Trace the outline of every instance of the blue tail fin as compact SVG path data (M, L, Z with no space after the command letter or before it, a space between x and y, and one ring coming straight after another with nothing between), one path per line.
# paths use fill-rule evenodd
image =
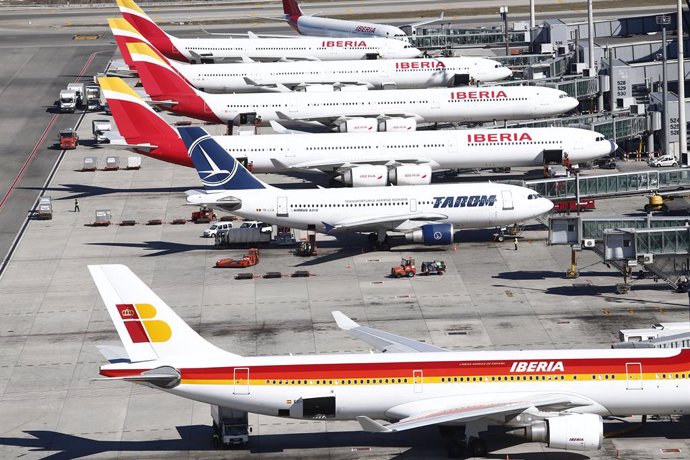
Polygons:
M268 185L260 181L217 143L202 127L179 127L178 131L187 148L192 161L206 190L214 191L223 190L233 190L266 189Z

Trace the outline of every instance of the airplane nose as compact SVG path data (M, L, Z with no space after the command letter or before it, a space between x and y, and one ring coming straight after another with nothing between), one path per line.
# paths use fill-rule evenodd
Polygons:
M504 73L502 77L502 79L504 79L508 78L513 75L511 74L513 73L511 69L507 67L504 68Z
M543 210L542 215L550 212L554 207L554 203L548 199L542 197L543 203L544 201L543 206L544 212Z
M609 153L613 153L618 150L618 146L616 142L610 140L608 141L610 145L610 149Z
M568 97L563 100L565 100L564 104L566 107L566 111L569 111L575 108L579 105L579 101L575 98L572 97Z

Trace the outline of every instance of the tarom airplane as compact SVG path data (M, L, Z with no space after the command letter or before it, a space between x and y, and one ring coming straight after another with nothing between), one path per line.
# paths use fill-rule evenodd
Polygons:
M585 162L613 153L617 147L615 143L607 140L600 134L586 129L557 127L543 128L474 129L428 131L376 132L374 127L371 132L343 134L289 134L289 138L279 135L239 136L213 136L220 146L243 163L252 166L252 171L258 173L282 173L307 170L327 173L353 186L430 184L432 171L437 169L542 166L545 161L562 163L565 157L573 164ZM99 83L119 131L130 149L161 160L192 166L187 150L177 131L158 115L121 78L101 77ZM274 126L280 131L281 126L274 122Z
M562 91L551 88L532 86L501 86L442 88L399 90L320 93L228 94L210 94L202 92L192 86L173 69L165 58L145 43L128 43L128 48L146 92L153 101L175 113L211 122L222 123L233 122L241 113L256 113L263 121L282 120L312 121L325 126L340 125L355 117L377 118L382 121L388 118L410 118L418 122L473 122L512 119L527 119L553 116L567 112L578 106L578 101Z
M406 40L410 37L400 28L390 25L348 20L326 18L314 15L305 15L296 0L283 0L284 18L294 30L303 35L333 37L369 37L374 36ZM438 18L409 25L413 30L419 26L442 20L443 14Z
M225 60L240 60L244 59L276 61L285 59L294 60L356 60L376 56L384 58L411 58L421 54L420 50L403 41L377 37L349 39L330 39L314 37L276 38L260 38L250 33L250 38L179 38L168 34L158 27L148 15L132 0L116 0L121 13L126 20L131 24L156 48L166 57L184 62L209 63Z
M479 435L490 425L506 425L528 441L545 442L550 448L580 451L601 449L603 438L603 416L652 415L686 415L690 409L690 349L659 349L523 350L455 352L360 325L340 312L332 312L339 327L381 353L244 357L220 349L203 339L125 265L97 265L88 267L125 349L100 347L110 363L99 367L104 380L129 381L200 402L265 415L299 419L334 420L357 420L364 430L384 434L434 425L450 425L459 444L464 427L464 442L474 456L485 456L488 448Z
M258 63L203 64L191 65L172 60L168 63L194 86L202 91L223 93L268 91L277 92L295 90L336 90L346 86L350 89L400 89L454 86L463 79L487 82L502 80L510 76L513 71L496 61L481 57L365 60L354 66L350 61ZM108 22L126 64L133 70L135 67L125 43L141 42L149 43L123 18L110 18ZM323 89L314 84L332 85Z
M314 190L285 190L276 188L262 182L250 173L200 127L187 127L178 129L206 191L187 191L187 203L198 205L211 205L245 218L282 226L331 234L355 232L370 232L369 239L374 246L383 250L391 249L387 232L403 233L407 241L429 245L447 245L452 243L456 229L498 227L535 218L549 212L554 204L527 188L497 183L476 183L383 187L376 190L339 188Z

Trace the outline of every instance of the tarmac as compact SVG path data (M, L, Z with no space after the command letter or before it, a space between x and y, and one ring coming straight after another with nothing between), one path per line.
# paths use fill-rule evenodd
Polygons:
M446 457L445 440L434 427L389 435L364 434L356 422L299 421L252 415L250 444L245 450L217 450L212 446L210 407L129 383L96 381L99 366L106 362L95 346L118 343L118 337L86 268L90 264L118 263L127 265L201 335L219 347L244 355L369 352L368 348L337 328L330 312L339 309L360 323L453 350L609 348L622 328L646 327L654 323L688 320L688 297L650 279L636 279L627 295L615 293L621 275L603 265L593 253L584 250L579 256L580 278L564 279L570 262L570 248L545 245L546 229L537 222L529 222L515 250L512 241L492 242L492 230L462 232L452 247L396 246L389 252L368 252L365 236L342 241L320 237L318 257L298 258L286 247L263 248L259 265L245 270L260 275L269 271L310 270L310 278L234 280L235 270L212 268L217 259L245 254L246 249L214 249L212 240L200 238L205 225L172 225L173 219L189 219L194 208L184 205L184 190L200 187L196 171L143 157L141 170L81 172L84 157L97 157L101 169L107 156L119 156L123 165L131 152L91 146L91 120L105 118L102 113L85 114L79 129L82 145L75 151L48 150L38 135L50 123L52 113L45 113L61 88L94 52L113 46L100 43L69 48L36 46L32 57L10 54L8 67L0 68L2 78L36 78L30 87L3 79L0 93L17 111L15 117L3 98L0 128L4 166L20 167L36 144L40 146L19 182L0 215L3 241L13 240L46 179L45 193L53 198L54 218L48 221L27 220L0 281L0 458L330 458L413 459ZM652 420L636 431L638 418L605 421L606 432L631 431L605 440L602 451L575 453L551 450L538 443L524 443L492 427L486 436L491 458L531 459L688 458L688 418ZM448 265L445 276L392 279L386 274L407 255L418 261L440 259ZM600 200L591 216L642 212L644 196ZM113 225L92 228L96 210L111 210ZM96 55L84 75L103 69L112 54L108 52ZM297 179L266 175L261 178L276 185L305 186ZM53 128L76 123L81 115L61 115ZM17 177L3 167L2 190ZM145 225L150 219L162 219L163 225ZM138 222L133 226L119 226L124 219ZM74 211L74 198L79 200L80 212ZM20 103L31 103L24 114ZM25 61L26 74L17 73ZM465 176L475 180L494 176ZM16 140L17 131L28 134ZM56 139L52 131L43 137Z

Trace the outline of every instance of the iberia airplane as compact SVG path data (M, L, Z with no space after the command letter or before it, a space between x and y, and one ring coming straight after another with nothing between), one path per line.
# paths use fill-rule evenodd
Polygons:
M222 350L203 339L125 265L97 265L88 267L125 349L115 353L113 348L102 347L110 363L99 367L104 379L128 381L201 402L259 414L299 419L357 420L364 430L384 434L433 425L465 426L465 442L474 455L484 455L488 449L479 434L490 425L505 425L530 441L545 442L549 447L575 451L597 450L602 446L603 416L628 415L682 415L690 412L690 349L619 349L450 352L444 349L360 325L339 312L332 312L339 327L382 353L245 357Z
M242 60L246 58L257 60L275 61L288 59L293 60L360 60L373 55L385 58L412 58L421 54L420 50L403 41L377 37L346 39L330 39L313 37L277 38L260 38L254 34L249 34L251 38L179 38L166 33L132 0L116 0L122 16L131 24L154 46L166 57L183 62L210 63L227 60Z
M233 122L241 113L254 113L266 122L280 119L318 122L324 125L343 124L353 117L377 118L383 120L393 117L413 119L417 122L473 122L512 119L528 119L555 116L566 112L578 106L578 101L562 91L553 88L529 86L501 86L416 89L402 90L311 93L208 94L195 89L175 70L162 55L145 43L127 43L128 48L146 92L154 102L169 108L172 112L215 123Z
M331 84L335 90L346 86L362 89L400 89L457 86L456 82L462 80L461 76L483 82L503 80L511 75L513 71L496 61L482 57L453 57L447 58L387 59L363 60L354 66L351 61L294 61L274 63L249 62L221 64L198 64L192 65L172 60L168 63L196 88L206 92L231 93L235 92L286 91L293 89L311 89L317 84ZM126 44L140 42L151 44L123 18L109 18L108 23L125 62L132 71L135 67Z
M409 36L401 29L391 25L321 17L316 15L308 15L303 12L296 0L283 0L284 18L294 30L303 35L334 37L369 37L374 36L404 40L409 40ZM413 30L420 26L442 20L443 13L440 17L408 25Z
M616 144L597 132L578 128L560 127L536 128L477 129L425 131L385 132L370 131L346 134L289 134L290 138L274 135L246 136L215 136L214 138L223 149L241 159L257 173L288 173L296 171L313 171L341 177L346 184L354 186L394 185L417 185L430 183L432 171L442 169L541 166L546 162L562 162L567 158L573 164L586 162L613 153L617 148ZM176 129L171 126L151 108L121 78L101 77L98 81L118 129L126 144L122 146L160 160L192 166L187 150ZM282 126L273 123L279 132Z

